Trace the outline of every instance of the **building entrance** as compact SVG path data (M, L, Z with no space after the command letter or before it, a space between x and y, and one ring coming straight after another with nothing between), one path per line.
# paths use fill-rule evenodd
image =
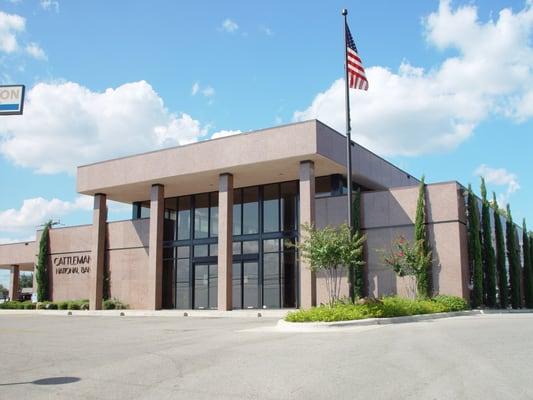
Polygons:
M193 307L193 309L217 309L218 277L218 268L217 264L201 263L193 263L194 277Z
M232 275L233 273L232 286L233 309L245 309L258 308L260 307L261 297L259 274L259 264L257 260L241 261L233 262Z

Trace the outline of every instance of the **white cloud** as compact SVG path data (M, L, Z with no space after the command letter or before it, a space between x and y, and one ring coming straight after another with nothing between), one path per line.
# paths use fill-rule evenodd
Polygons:
M242 133L242 131L240 130L221 130L212 134L211 139L214 139L229 136L236 135Z
M18 44L17 35L25 30L25 19L19 15L13 14L8 14L0 11L0 51L8 53L12 53L18 50L19 46Z
M514 13L509 9L502 9L497 20L479 21L476 6L468 5L452 9L448 0L441 0L438 11L431 14L424 20L425 36L429 44L441 49L453 49L458 53L428 71L404 61L395 72L377 65L366 69L370 87L369 92L351 91L352 133L355 140L377 152L388 155L412 155L452 149L469 138L478 124L490 115L498 114L520 121L533 116L533 50L530 39L533 28L533 13L532 2L528 1L522 10ZM345 132L344 97L344 83L340 78L323 92L318 94L307 109L294 112L293 120L318 118L341 132Z
M274 33L269 27L265 26L261 26L260 28L261 32L262 32L268 36L273 36L274 34Z
M239 28L238 24L234 21L228 18L224 20L221 25L221 29L227 32L232 33L238 30Z
M521 188L519 182L517 175L508 171L504 168L495 168L482 164L475 170L474 175L480 176L485 178L486 183L498 186L506 186L505 193L501 193L498 197L499 203L505 205L508 201L510 196Z
M37 43L31 42L26 47L26 52L34 58L40 60L45 60L48 58L47 57L44 51Z
M199 82L195 82L192 87L191 94L193 96L194 96L198 93L200 89Z
M215 92L215 89L209 85L202 90L202 94L206 97L210 97L214 96Z
M191 91L191 95L194 96L199 93L201 93L204 97L209 98L213 97L215 94L215 89L209 85L202 87L199 82L195 82L192 87Z
M103 92L94 92L76 83L71 82L57 83L39 83L28 92L23 119L17 116L4 118L0 127L0 153L17 165L32 168L40 173L75 172L75 166L109 158L157 149L165 146L191 143L206 135L208 127L184 113L177 115L168 111L159 96L146 81L125 84L114 89L108 89Z
M44 10L51 11L59 12L59 2L54 0L41 0L40 3L41 6Z
M50 219L55 219L63 216L78 210L90 210L92 207L92 198L88 196L79 196L72 202L55 199L48 200L41 197L24 200L22 206L18 209L10 209L0 212L0 226L2 232L30 232L36 230L37 227Z

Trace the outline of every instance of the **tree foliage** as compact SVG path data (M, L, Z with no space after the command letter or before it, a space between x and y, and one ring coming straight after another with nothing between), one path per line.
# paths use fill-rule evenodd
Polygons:
M521 304L521 298L520 277L521 273L518 240L518 235L513 221L509 203L507 205L507 209L506 216L507 214L506 231L507 255L509 264L510 282L510 295L512 308L520 308Z
M426 222L426 194L425 177L422 176L419 187L415 220L414 244L417 251L418 265L421 268L417 276L417 294L421 297L431 297L432 288L431 279L431 248L428 239ZM429 263L424 263L425 260L429 260Z
M367 237L358 233L352 235L348 225L344 224L337 228L327 227L320 229L307 224L301 226L304 233L302 241L294 246L299 250L299 256L308 262L311 270L317 273L323 273L325 277L329 300L329 304L333 305L339 300L342 280L348 266L356 266L360 268L364 263L361 259L363 250L363 245Z
M483 303L483 269L481 243L480 234L479 211L477 201L473 193L470 184L468 190L468 227L469 249L469 253L472 266L472 282L473 286L471 300L471 304L473 308L480 307Z
M362 262L364 261L364 255L362 251L359 261L360 263L355 265L351 265L349 270L350 288L350 296L352 301L354 301L358 298L362 298L365 294L364 269ZM356 235L360 234L361 227L360 220L360 210L361 192L359 187L354 195L352 206L352 223L353 231Z
M499 303L501 308L507 308L509 304L509 296L508 275L506 265L505 243L500 211L497 202L495 193L493 192L494 221L495 225L496 255L496 267L498 278L498 285Z
M401 235L393 242L392 248L389 253L385 255L384 260L385 264L391 267L399 277L411 276L414 277L416 284L417 297L422 298L428 298L427 285L427 269L432 267L432 251L426 253L420 250L424 244L421 239L412 243L407 240Z
M37 291L37 300L40 302L49 300L48 285L48 275L47 264L48 250L49 234L49 230L52 224L52 221L48 221L44 226L40 240L39 245L39 250L37 264L35 270L36 275Z
M496 274L495 255L492 240L492 230L490 216L490 205L487 199L487 192L484 178L481 178L482 216L482 249L484 273L485 277L484 282L485 295L484 296L485 304L489 307L496 307Z
M9 294L9 290L6 288L1 284L0 285L0 298L3 299L7 298L7 297Z
M523 256L524 283L524 292L525 304L527 308L533 308L533 268L530 249L530 242L528 233L526 225L526 221L524 218L523 223L523 240L522 244Z
M33 274L31 273L22 273L24 274L20 274L19 282L19 286L21 289L24 288L31 288L33 285Z

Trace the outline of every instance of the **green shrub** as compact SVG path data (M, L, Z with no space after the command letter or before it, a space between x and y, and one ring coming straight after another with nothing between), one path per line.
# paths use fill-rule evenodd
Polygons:
M289 313L284 320L291 322L326 322L356 320L370 318L383 318L458 311L467 309L467 303L461 298L453 296L440 295L432 299L418 299L414 300L395 296L385 297L378 300L371 300L361 304L345 303L339 302L332 306L328 306L324 305L306 310L300 310Z
M447 311L462 311L468 309L468 303L463 298L455 296L445 295L439 295L433 298L434 302L444 305L447 309Z
M104 300L103 304L103 308L104 310L123 309L127 309L128 307L129 306L114 298L110 299Z
M45 307L45 309L53 310L57 310L58 308L58 304L53 302L48 302Z
M68 303L68 310L80 310L81 308L80 302L76 301L72 301Z
M67 301L61 301L63 302L58 302L57 305L59 310L67 310L69 307L69 302Z
M26 301L22 303L24 309L28 310L35 309L35 307L36 305L30 301Z

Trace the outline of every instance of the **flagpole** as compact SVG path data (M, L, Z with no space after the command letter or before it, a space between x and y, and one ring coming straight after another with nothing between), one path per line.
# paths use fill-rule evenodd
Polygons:
M342 13L344 17L344 39L345 61L345 85L346 127L346 138L347 168L346 174L347 176L347 185L348 217L348 225L352 234L353 234L352 203L352 179L351 134L350 111L349 86L348 77L348 67L347 62L348 58L347 41L348 41L347 34L347 18L348 10L343 8Z
M347 60L348 62L348 52L347 48L348 43L347 30L347 18L348 10L343 8L342 13L344 17L344 29L345 71L345 104L346 108L345 112L346 118L346 152L347 160L346 164L347 172L346 170L347 186L347 206L348 214L347 214L349 230L351 235L353 234L352 201L352 173L351 140L350 106L349 91L349 78ZM355 299L354 284L353 285L354 277L353 265L349 267L349 294L352 301Z

